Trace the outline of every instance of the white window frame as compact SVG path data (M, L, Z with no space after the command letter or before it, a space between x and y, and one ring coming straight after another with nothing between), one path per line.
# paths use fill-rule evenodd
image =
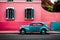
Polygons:
M27 7L24 9L35 9L32 7ZM35 18L30 18L33 20ZM28 19L26 18L25 18L26 20Z
M5 9L10 9L8 8L14 9L14 7L8 7ZM10 18L5 18L8 19ZM12 19L14 19L13 17Z

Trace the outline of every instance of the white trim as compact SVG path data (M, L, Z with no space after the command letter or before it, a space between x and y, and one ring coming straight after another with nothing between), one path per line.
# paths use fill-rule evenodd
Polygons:
M26 2L24 1L13 1L16 2Z
M26 7L25 9L29 8L34 9L33 7Z
M33 19L35 18L30 18Z
M5 18L8 19L10 18Z
M13 17L12 19L14 19Z
M6 19L10 19L10 18L6 18ZM13 18L11 18L11 19L15 19Z
M6 9L10 8L14 9L14 7L7 7Z

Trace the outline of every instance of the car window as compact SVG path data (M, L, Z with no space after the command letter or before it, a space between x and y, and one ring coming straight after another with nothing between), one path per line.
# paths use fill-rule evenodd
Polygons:
M40 23L36 24L39 26L43 26L44 25Z
M36 26L35 22L34 24L33 22L32 26Z

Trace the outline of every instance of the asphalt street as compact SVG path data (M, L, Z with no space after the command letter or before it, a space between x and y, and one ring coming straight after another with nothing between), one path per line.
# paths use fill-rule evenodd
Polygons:
M17 34L0 34L0 40L60 40L60 34L48 34L44 35L38 34L23 34L25 35Z

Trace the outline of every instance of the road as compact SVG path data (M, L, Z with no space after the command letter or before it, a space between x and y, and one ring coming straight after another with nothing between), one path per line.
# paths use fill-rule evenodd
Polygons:
M60 34L48 34L44 35L38 34L27 34L23 35L19 34L0 34L0 40L60 40Z

